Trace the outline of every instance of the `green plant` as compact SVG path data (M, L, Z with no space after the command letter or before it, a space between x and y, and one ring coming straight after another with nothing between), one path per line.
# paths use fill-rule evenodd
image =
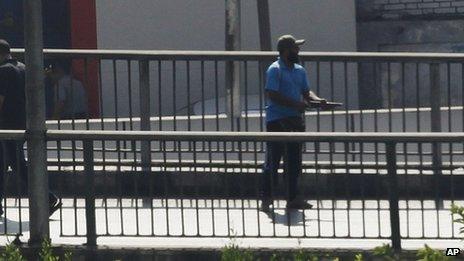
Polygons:
M460 223L458 224L464 225L464 207L455 205L456 204L452 204L451 211L452 216L454 214L459 216L459 218L453 220L453 222ZM464 226L460 228L460 234L464 234Z
M280 255L276 253L272 254L272 255L269 260L272 261L282 261L286 260L285 258Z
M42 243L42 247L40 252L39 255L41 260L46 261L59 261L59 257L54 256L52 252L52 250L51 243L49 239L45 238Z
M231 242L222 249L221 254L221 261L251 261L255 260L253 253L250 249L247 250L240 248L237 242L236 243L237 233L232 228L230 231L232 236L231 237Z
M373 256L382 258L382 260L391 261L397 260L395 253L392 247L388 244L382 244L384 245L374 248L373 252Z
M354 261L363 261L364 259L362 254L360 253L358 254L356 254L355 257Z
M0 260L3 261L26 261L26 260L22 255L19 248L15 245L10 243L5 246L5 252L1 254Z
M293 260L298 261L317 261L320 259L315 255L310 254L312 253L307 252L302 249L299 249L293 256Z
M70 252L65 252L64 255L64 261L72 261L72 253Z
M442 251L436 250L431 248L427 245L425 245L424 248L418 250L417 257L420 258L418 261L443 261L454 260L450 257L446 257L443 253Z
M239 246L235 244L231 244L223 248L221 255L221 261L251 261L255 260L253 254L250 250L246 250L239 248Z
M56 255L53 254L51 243L49 239L44 239L42 243L42 247L40 252L39 255L41 261L59 261L60 259L60 257ZM72 259L72 253L70 252L65 252L64 255L63 260L66 261L71 261Z

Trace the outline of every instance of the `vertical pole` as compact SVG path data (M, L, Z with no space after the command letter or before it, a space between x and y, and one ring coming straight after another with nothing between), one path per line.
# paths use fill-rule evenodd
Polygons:
M94 176L94 169L93 140L83 140L84 154L84 169L86 185L86 199L85 197L86 219L87 241L86 246L96 246L96 230L95 207L95 199Z
M241 114L240 99L240 62L236 61L226 61L226 80L227 98L226 96L227 104L227 112L232 121L237 123L237 129L239 130L239 122ZM241 49L241 37L240 22L241 18L240 5L240 0L226 0L226 26L225 30L226 44L225 49L228 51L236 51Z
M145 60L142 61L139 61L139 66L140 98L140 115L141 119L140 123L140 127L142 131L150 131L150 97L149 74L149 62ZM142 170L146 171L150 170L151 163L150 142L148 141L141 141L141 154Z
M257 0L258 19L259 27L260 43L260 47L261 51L272 51L272 49L270 23L269 4L268 0ZM264 73L266 69L270 64L269 62L259 62L259 74L266 80ZM259 86L259 88L264 88L264 86ZM302 120L305 120L304 116ZM264 108L259 108L262 109Z
M440 104L441 106L440 76L439 63L431 63L430 66L430 95L431 117L431 132L441 132L441 115ZM440 186L441 168L442 162L442 158L441 143L437 143L433 142L432 145L432 165L434 173L434 181L435 199L436 207L439 208L442 206L442 202L440 199L440 191L439 193Z
M399 211L398 200L399 202L397 175L396 145L395 141L386 143L387 163L389 195L390 218L392 247L398 254L401 250L401 241Z
M355 127L355 123L354 114L350 114L350 130L351 132L355 132L356 128ZM351 142L351 148L352 152L351 153L352 157L352 161L355 161L356 159L356 155L355 151L356 149L356 145L354 141L352 144Z
M440 77L439 64L435 63L430 64L430 93L431 115L431 126L432 132L441 132L441 120L440 105L441 101L440 82Z
M28 185L30 220L30 245L36 246L41 244L42 240L49 237L49 225L48 221L49 217L48 178L46 163L45 120L45 98L43 76L43 53L42 18L42 2L35 0L23 0L24 22L25 55L26 71L26 105L28 162L29 166L28 171Z
M431 115L431 132L441 132L441 115L440 106L441 102L440 81L440 77L439 64L435 63L430 65L430 93ZM441 166L441 150L438 144L433 144L433 154L434 170L438 175L437 171L440 168L434 168ZM434 163L439 164L438 166Z
M268 0L257 0L258 17L259 29L260 41L260 45L261 51L270 51L272 50L271 41L270 20L269 9L269 5Z

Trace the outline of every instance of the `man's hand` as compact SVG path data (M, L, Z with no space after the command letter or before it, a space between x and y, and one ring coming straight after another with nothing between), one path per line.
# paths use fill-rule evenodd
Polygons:
M322 104L328 103L327 102L327 100L323 98L319 98L319 96L317 99L313 99L312 101L319 102Z
M323 103L326 103L327 101L327 100L316 95L313 91L309 91L309 100L312 101Z

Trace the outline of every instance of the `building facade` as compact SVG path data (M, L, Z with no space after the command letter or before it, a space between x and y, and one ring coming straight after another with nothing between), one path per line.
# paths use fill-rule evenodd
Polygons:
M356 0L357 18L357 51L390 52L462 52L464 48L464 0ZM360 80L359 86L361 108L376 108L385 104L385 96L388 74L393 90L393 98L395 93L400 92L402 78L398 69L387 72L386 68L367 64L360 66L359 74ZM418 84L421 91L422 105L427 106L429 102L428 89L428 82ZM406 65L405 74L413 75L416 68L412 65ZM427 68L423 66L419 70L422 77L428 77ZM416 102L411 99L405 101L407 106L417 106ZM455 86L452 91L453 98L457 92L459 87ZM406 97L415 97L415 93L406 93ZM406 91L416 90L416 88L406 86ZM394 100L393 105L401 104L401 100ZM452 73L450 77L459 77L457 73Z

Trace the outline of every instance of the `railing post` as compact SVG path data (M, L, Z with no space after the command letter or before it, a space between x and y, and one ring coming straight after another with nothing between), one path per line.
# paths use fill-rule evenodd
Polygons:
M139 66L140 100L140 129L143 131L148 131L151 129L150 124L150 96L149 73L149 62L146 60L139 61ZM142 171L149 171L151 164L151 156L150 141L141 141L141 155Z
M386 148L388 179L389 196L390 218L392 247L398 254L401 250L401 241L399 213L399 208L398 204L399 198L397 179L397 172L396 149L396 142L386 142Z
M84 156L84 170L86 186L86 196L85 200L86 216L86 226L87 246L96 246L96 231L95 202L94 179L94 158L93 151L94 149L92 140L83 140Z
M233 62L233 67L232 88L231 93L232 99L231 110L231 114L233 117L236 125L235 126L235 130L240 131L241 106L241 100L240 102L241 97L240 84L241 79L240 72L240 62Z
M439 63L434 63L430 65L430 93L431 115L431 132L441 132L441 112L440 107L441 103L440 78ZM440 174L439 169L440 171L440 166L442 161L441 148L438 144L433 144L433 158L434 168L435 174Z
M354 114L350 114L350 132L354 133L356 129L355 126L355 121ZM356 145L353 141L351 144L351 149L350 153L352 157L352 161L355 161L356 159L356 154L354 152L356 149ZM361 144L360 145L361 147Z
M441 104L441 90L439 63L431 63L430 66L430 94L431 116L431 132L441 132L441 112L440 108ZM442 156L441 143L437 143L433 142L432 145L432 166L434 174L434 178L435 202L437 208L442 208L443 205L440 199L440 194L439 190L440 186L440 181L442 161Z

